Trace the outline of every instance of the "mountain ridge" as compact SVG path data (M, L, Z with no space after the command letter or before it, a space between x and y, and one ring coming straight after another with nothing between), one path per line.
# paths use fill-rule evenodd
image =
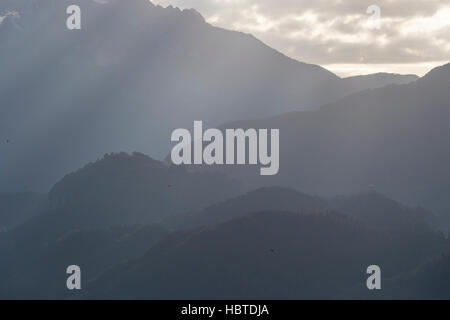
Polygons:
M302 214L279 211L262 211L248 214L238 218L212 226L183 232L169 239L163 240L141 257L120 265L101 276L82 293L80 299L231 299L332 299L351 287L361 282L366 269L374 260L384 266L385 276L391 276L409 270L419 262L432 257L449 248L447 242L431 233L402 238L380 236L376 231L361 227L354 219L336 213ZM411 251L416 251L425 238L427 243L420 255L410 255ZM350 298L358 298L357 294Z
M329 196L339 194L352 194L371 187L392 198L408 204L421 206L429 209L445 218L450 207L446 194L450 183L450 178L444 165L450 157L450 151L444 139L450 135L447 124L450 120L450 90L446 80L450 81L450 64L431 70L425 77L406 84L394 84L380 88L366 90L346 96L315 111L297 111L276 116L224 124L219 128L276 128L280 130L280 171L277 176L260 178L253 167L232 167L223 168L216 166L202 169L221 171L241 179L251 188L267 185L276 185L292 187L310 194Z
M105 153L116 150L131 152L137 150L161 159L170 149L170 134L174 129L190 126L194 120L202 119L205 123L213 126L225 122L277 114L293 110L315 108L358 90L324 68L295 60L271 48L251 35L219 28L204 22L197 12L156 6L145 0L116 0L103 4L88 0L43 0L39 1L18 0L3 2L0 11L8 8L21 12L15 17L10 16L0 24L3 45L0 54L0 68L4 76L0 78L0 103L3 107L0 122L0 136L10 137L12 142L7 146L1 146L4 156L0 169L7 173L0 182L0 191L22 191L25 185L30 190L46 192L64 174ZM67 30L65 9L68 5L78 4L82 9L82 30ZM13 22L18 28L7 28Z

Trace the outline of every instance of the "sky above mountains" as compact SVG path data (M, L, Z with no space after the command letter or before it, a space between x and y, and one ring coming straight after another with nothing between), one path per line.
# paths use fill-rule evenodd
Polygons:
M152 0L152 3L164 6L171 5L183 8L196 8L210 24L230 29L251 33L269 45L298 60L321 65L342 76L380 72L411 73L421 76L434 67L448 62L450 52L450 2L441 0L379 0L375 1L347 0L320 0L316 1L304 0ZM380 8L379 25L373 13L367 13L367 8L374 4Z

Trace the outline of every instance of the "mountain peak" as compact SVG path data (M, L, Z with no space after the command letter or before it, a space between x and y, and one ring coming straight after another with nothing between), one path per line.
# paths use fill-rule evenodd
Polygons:
M201 13L196 10L192 8L188 9L185 9L181 12L185 15L194 18L192 19L196 19L201 22L206 23L206 22L205 18L201 15Z
M421 79L422 81L433 82L434 84L443 85L449 87L450 87L450 63L447 63L447 64L440 66L434 68L429 72L422 78Z

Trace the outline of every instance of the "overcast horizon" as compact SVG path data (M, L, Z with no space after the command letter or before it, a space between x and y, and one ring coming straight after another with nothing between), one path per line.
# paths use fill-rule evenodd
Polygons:
M344 2L338 0L324 1L288 0L280 1L264 0L152 0L153 3L165 7L171 5L182 9L193 8L199 11L209 23L219 27L249 33L288 56L303 62L320 65L342 77L381 72L424 75L434 67L448 63L450 55L450 2L436 0L417 1L413 4L405 0L391 0L363 1L351 0ZM372 4L380 8L379 29L374 27L372 13L368 14L367 10Z

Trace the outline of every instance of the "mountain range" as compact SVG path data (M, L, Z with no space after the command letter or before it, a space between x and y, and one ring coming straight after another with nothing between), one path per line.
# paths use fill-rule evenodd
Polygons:
M290 188L274 187L264 187L206 207L199 211L184 212L183 214L173 215L163 219L162 224L172 230L186 229L204 226L209 226L239 218L249 213L273 210L293 212L308 214L319 212L334 212L343 213L377 229L392 233L396 233L408 230L426 230L436 227L436 219L433 214L423 209L404 206L376 192L366 192L349 196L339 196L328 198L307 195Z
M92 0L16 0L2 2L0 9L0 35L2 46L0 53L0 102L2 114L0 118L0 171L4 172L0 184L0 191L10 192L27 190L45 192L64 174L110 151L140 151L161 159L170 149L170 134L175 129L190 126L194 120L202 120L208 125L214 126L225 122L279 114L287 111L313 109L359 90L414 80L414 76L385 74L342 79L322 67L296 61L269 47L251 35L215 27L207 23L198 11L156 6L147 0L111 0L99 2ZM82 30L66 30L66 8L70 5L79 5L82 12Z
M413 75L378 74L341 78L322 67L293 60L248 34L218 28L208 24L197 11L157 6L146 0L3 0L0 5L0 299L381 299L449 299L450 289L448 285L450 240L443 231L450 221L449 129L450 115L450 63L434 69L421 78ZM280 129L280 172L273 176L260 176L256 166L176 166L161 160L171 150L170 131L179 128L191 128L194 120L202 120L205 127ZM382 267L382 292L367 291L367 266L375 264ZM82 269L82 291L66 290L66 267L75 264ZM66 29L66 6L78 4L82 12L82 30Z
M201 183L204 173L189 173L181 168L168 168L162 163L138 153L132 154L111 154L68 175L59 181L48 195L46 210L35 214L25 222L0 233L0 254L6 263L0 265L0 297L11 299L106 299L214 299L283 299L317 298L326 299L337 297L362 298L368 295L357 287L365 278L365 268L375 262L381 265L386 279L395 283L397 277L408 277L417 268L422 268L450 250L450 243L433 225L432 214L422 209L405 206L374 192L328 198L307 195L290 188L268 187L234 195ZM70 292L65 289L65 267L75 263L83 269L83 292ZM386 292L398 298L405 297L406 285L399 283ZM224 184L225 190L239 190L218 178L217 185ZM169 183L175 188L185 186L178 191L165 190ZM189 199L199 199L193 202L186 200L186 189L191 187ZM434 287L437 282L426 279L422 282ZM438 295L447 295L448 291L442 290ZM159 190L164 190L164 198Z
M432 70L422 78L407 84L386 86L382 88L366 90L348 96L314 111L298 111L277 116L225 124L221 128L276 128L280 130L280 170L278 175L270 177L260 177L256 168L249 166L222 167L218 166L209 167L203 169L223 171L229 175L240 178L249 187L253 188L270 185L290 186L311 194L325 195L347 194L374 189L394 199L430 209L448 221L449 217L450 202L447 196L450 184L450 174L445 165L450 161L450 149L446 141L450 134L448 123L450 119L450 63Z
M106 272L89 286L81 297L91 299L105 298L132 299L300 299L332 299L360 283L365 283L365 269L375 261L383 266L383 277L388 279L404 272L425 261L448 250L448 242L431 232L389 235L384 234L344 215L333 213L302 214L279 211L261 211L206 228L196 229L190 232L176 234L156 245L141 257L120 265ZM358 298L357 294L350 298Z

